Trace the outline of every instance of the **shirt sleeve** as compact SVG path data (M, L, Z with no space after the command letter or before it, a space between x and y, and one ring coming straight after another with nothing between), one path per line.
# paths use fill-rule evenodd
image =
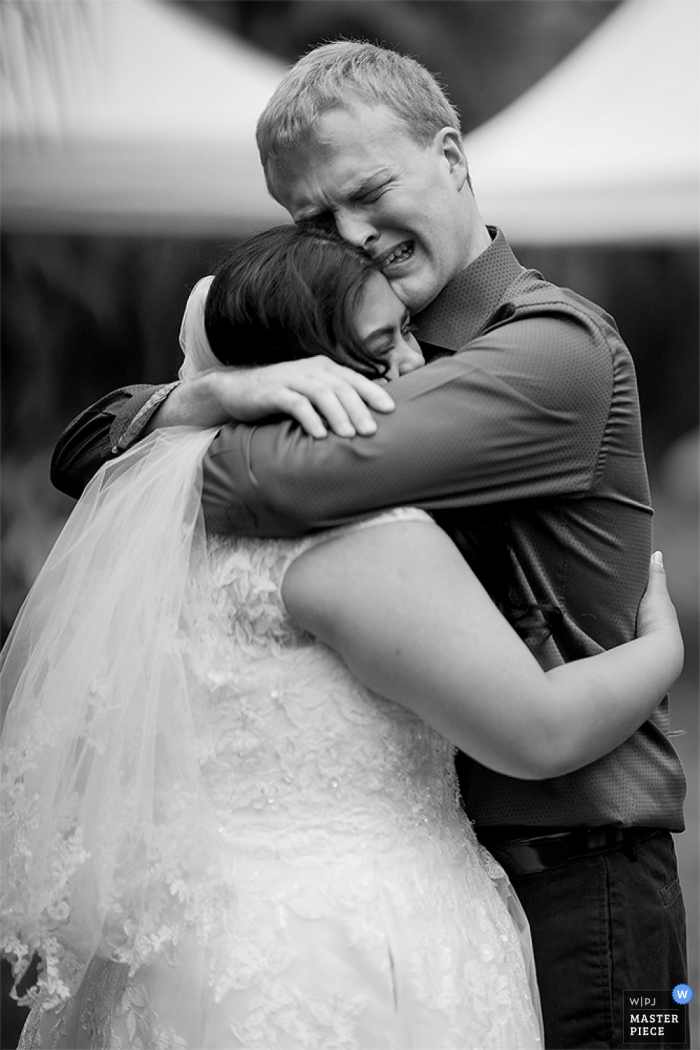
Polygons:
M178 382L157 387L142 385L121 388L108 394L76 417L61 434L53 453L50 470L51 480L55 487L74 498L79 498L87 484L103 464L133 445L143 434L144 429L154 413Z
M207 525L214 532L285 536L340 525L359 515L408 504L432 510L482 505L529 498L582 495L592 486L602 455L613 390L614 372L611 350L601 332L569 315L533 316L493 329L450 358L442 358L392 383L391 392L397 406L393 414L377 416L378 430L372 437L310 439L292 422L256 426L230 425L222 428L205 459L203 500Z

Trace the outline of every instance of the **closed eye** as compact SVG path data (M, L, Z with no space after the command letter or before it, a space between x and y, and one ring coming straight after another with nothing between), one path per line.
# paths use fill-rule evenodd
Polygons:
M371 190L359 195L355 198L357 202L367 204L375 202L383 195L384 187L379 187L381 188Z
M394 349L394 342L392 341L377 347L373 347L371 352L373 356L380 360L389 356Z
M372 203L379 199L389 187L391 182L391 177L387 177L382 181L361 187L358 187L357 192L353 195L353 199L359 203Z

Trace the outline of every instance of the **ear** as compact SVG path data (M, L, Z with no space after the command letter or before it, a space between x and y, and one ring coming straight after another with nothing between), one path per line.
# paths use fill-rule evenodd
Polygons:
M459 191L468 180L468 167L461 134L457 129L450 127L445 127L438 132L433 142L448 165L450 176L455 182Z

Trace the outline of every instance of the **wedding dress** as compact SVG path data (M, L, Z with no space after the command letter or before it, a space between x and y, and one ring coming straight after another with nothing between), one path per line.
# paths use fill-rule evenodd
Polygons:
M479 844L458 800L453 746L410 712L362 687L334 652L292 624L280 595L285 572L296 557L331 534L288 540L206 538L200 507L202 460L215 431L159 430L104 467L82 495L24 604L2 653L0 688L10 704L3 728L1 942L20 989L34 951L43 959L19 1048L114 1050L498 1050L542 1047L541 1021L527 922L503 870ZM193 291L183 322L184 377L214 366L201 319L209 277ZM349 527L365 528L424 513L404 507Z
M500 1050L541 1045L532 961L524 918L502 870L478 842L458 802L452 745L407 710L364 689L333 651L293 626L281 599L280 588L288 564L322 537L295 540L208 540L208 606L199 612L197 630L172 634L185 666L201 782L216 815L217 859L178 940L136 967L96 955L74 996L43 1013L40 1000L26 1025L20 1047L142 1048L148 1050L248 1048L254 1050L318 1048ZM160 856L159 875L172 898L178 897L181 859L164 844ZM362 528L423 512L403 508L358 524Z

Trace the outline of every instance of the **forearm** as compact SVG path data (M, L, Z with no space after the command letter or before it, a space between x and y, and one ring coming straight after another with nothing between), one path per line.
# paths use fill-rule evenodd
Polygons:
M325 437L329 430L343 436L375 433L376 424L371 412L386 413L393 410L395 404L383 386L356 372L325 357L317 356L252 369L216 368L181 383L175 382L163 387L132 387L114 392L84 412L67 428L56 449L52 470L54 484L76 497L103 463L155 429L186 426L208 430L232 421L236 423L290 417L314 440Z
M537 761L549 776L563 775L595 760L619 745L637 730L653 713L682 670L683 649L679 633L656 633L633 640L608 651L555 668L546 673L546 684L538 713L547 723L540 738L543 745Z
M257 368L217 368L184 382L174 391L152 422L152 427L187 426L211 428L227 423L242 423L290 417L314 439L325 437L329 430L346 437L359 433L370 434L377 429L370 409L380 413L393 411L394 403L383 386L358 373L323 356L316 356L282 362Z
M503 411L491 413L489 398L482 401L480 412L468 408L469 398L458 382L438 390L418 372L391 385L397 405L396 413L378 418L376 435L345 440L330 433L324 441L314 441L290 423L256 427L222 427L205 461L203 499L205 512L217 531L266 535L293 535L346 523L360 515L399 505L416 505L428 510L582 494L588 490L594 477L598 414L581 412L573 422L563 415L542 424L533 419L538 410L521 401L501 425ZM473 387L480 380L472 374L465 383Z
M295 534L344 523L362 514L404 503L429 509L584 494L593 482L610 396L600 397L601 383L588 383L586 373L595 368L606 373L602 386L607 390L609 359L591 362L592 351L584 345L585 358L570 354L557 363L556 383L538 360L536 350L473 350L437 361L389 385L397 406L395 413L377 418L377 432L369 438L341 439L330 433L324 441L313 441L292 425L222 428L206 460L203 498L207 517L218 530L269 535Z
M231 414L222 404L219 396L221 372L210 372L173 386L168 395L153 413L143 429L144 435L156 429L184 426L206 429L231 422Z
M418 667L418 658L402 656L403 667L388 668L380 652L372 653L365 633L364 650L335 641L354 673L375 691L411 708L463 751L499 773L526 780L541 780L559 777L586 766L618 747L650 718L681 671L682 659L676 641L659 635L640 638L615 649L546 672L517 658L513 648L502 646L500 656L509 666L491 669L491 679L480 683L466 659L459 660L447 645L443 655L456 668L461 662L468 675L460 680L458 675L439 677L434 668L425 675ZM473 645L474 630L469 639L463 637L461 645ZM425 652L419 659L430 668Z
M379 622L359 629L349 643L335 635L332 645L342 653L352 671L373 690L412 709L462 750L493 770L519 779L540 780L558 777L582 768L609 753L631 736L655 711L682 668L682 651L676 639L659 634L639 639L617 648L546 672L516 652L515 644L503 636L500 643L478 638L475 627L446 642L438 656L443 665L438 669L435 648L429 653L415 637L410 652L403 639L404 648L390 665L378 645L373 649L370 633L382 636ZM504 665L477 666L481 658L457 652L471 646L482 653L497 650Z
M549 779L586 765L617 747L647 720L677 677L682 665L682 644L675 614L666 594L667 611L661 631L652 622L644 636L610 651L545 672L498 611L445 534L427 523L398 523L355 530L324 541L293 563L285 578L283 597L293 619L338 652L356 677L375 692L409 708L466 753L497 772L524 779ZM663 574L655 568L647 591L665 594Z

